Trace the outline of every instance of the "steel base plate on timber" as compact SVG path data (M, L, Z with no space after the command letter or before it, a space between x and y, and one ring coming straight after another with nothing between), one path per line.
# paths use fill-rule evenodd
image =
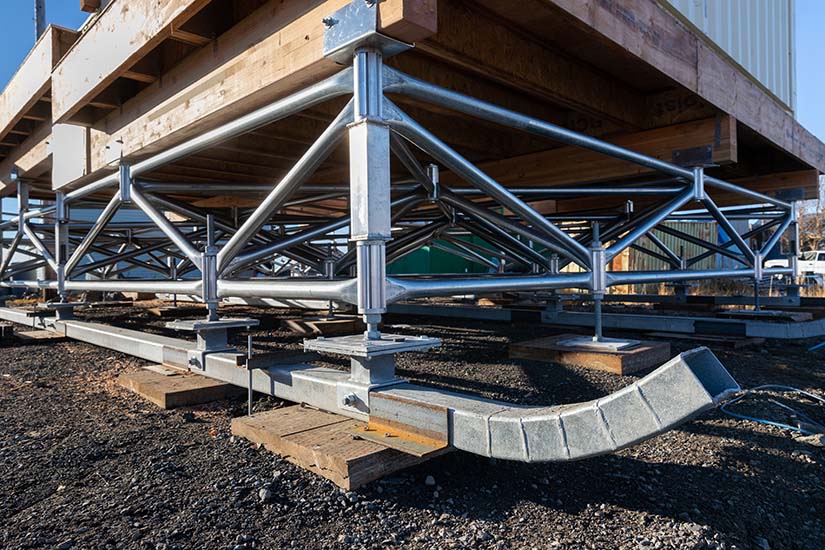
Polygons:
M622 349L610 349L609 342L600 348L597 343L582 336L572 335L561 335L542 338L525 342L511 344L509 354L510 358L515 358L549 362L565 365L596 369L620 375L624 375L649 369L662 364L672 356L670 343L650 341L632 341L636 344ZM582 340L585 345L575 345Z
M366 339L363 334L352 335L329 338L320 337L312 340L304 340L304 347L305 351L315 351L321 353L369 358L411 351L421 351L441 345L439 339L422 336L417 337L404 335L382 334L381 339Z

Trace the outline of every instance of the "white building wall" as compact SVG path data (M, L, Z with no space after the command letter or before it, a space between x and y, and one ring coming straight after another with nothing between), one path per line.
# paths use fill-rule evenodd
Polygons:
M795 73L794 32L795 0L663 0L677 10L690 24L701 32L739 64L792 111L795 110Z

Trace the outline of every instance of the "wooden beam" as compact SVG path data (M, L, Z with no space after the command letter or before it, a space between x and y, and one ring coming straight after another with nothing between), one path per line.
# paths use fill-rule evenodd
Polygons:
M80 0L80 10L89 13L93 13L100 9L101 5L101 0Z
M543 0L546 4L558 7L589 27L603 37L631 53L765 137L775 145L820 171L825 171L825 145L804 128L777 102L758 86L754 81L679 22L677 18L655 0L624 0L620 2L583 2L579 0Z
M126 70L121 73L120 77L139 82L143 83L150 84L158 80L156 76L138 71L133 70L129 69L131 70Z
M543 100L552 102L611 121L627 129L639 129L645 126L645 115L643 102L638 92L617 79L604 73L561 52L552 50L530 36L502 23L500 18L480 6L451 1L441 3L438 10L439 34L417 44L417 50L459 67L463 70L520 90Z
M481 164L480 168L499 182L512 186L527 186L536 185L547 186L604 181L644 175L654 173L651 169L577 147L568 146L522 156ZM713 158L715 163L722 164L737 162L736 124L734 118L724 117L691 122L658 129L617 136L605 140L612 143L649 156L670 161L673 150L713 144ZM442 179L445 183L454 184L459 182L455 175L444 173Z
M10 178L12 171L16 169L20 176L30 178L38 178L51 168L51 150L50 146L51 128L50 124L42 124L24 141L17 147L10 151L8 155L0 164L0 195L8 195L16 190L14 183Z
M804 189L805 199L818 199L819 179L819 172L813 169L774 173L742 178L735 178L728 181L745 188L766 194L775 196L777 191L796 189ZM710 188L709 195L718 203L724 205L742 203L742 199L731 193L721 193Z
M303 0L272 0L215 40L215 47L198 50L163 76L163 84L155 82L123 105L122 109L109 115L97 126L92 138L93 171L105 168L105 147L114 139L122 139L124 156L149 154L178 143L275 100L340 70L340 66L323 56L324 16L347 4L349 0L330 0L309 10ZM409 41L418 39L424 31L420 18L408 26L398 14L423 12L404 6L429 5L430 0L387 0L378 4L382 14L388 9L388 26L381 31L397 39ZM71 182L54 181L55 188L59 188Z
M77 32L50 25L30 52L9 82L0 96L0 138L9 133L38 102L51 87L51 75L53 67L66 49L66 44L74 40L77 36Z
M172 29L181 25L207 4L210 0L168 0L162 3L155 0L112 0L55 69L53 78L54 98L54 118L56 122L65 122L92 98L97 95L161 42L171 36Z
M171 35L172 39L179 42L197 47L202 47L210 43L212 39L208 37L179 29L173 29Z
M51 108L47 103L37 102L28 110L22 114L22 120L31 120L37 122L51 121Z

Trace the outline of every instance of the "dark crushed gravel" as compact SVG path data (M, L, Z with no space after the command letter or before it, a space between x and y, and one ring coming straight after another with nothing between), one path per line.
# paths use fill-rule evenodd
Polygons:
M77 342L47 346L6 344L0 350L0 548L376 548L390 546L417 548L825 548L825 479L823 450L793 439L787 431L734 419L715 411L658 438L614 455L568 464L529 465L490 460L457 451L349 494L273 455L229 436L230 419L245 412L244 402L224 402L176 411L162 411L115 385L117 374L141 366L137 359ZM400 358L401 374L417 381L521 403L542 404L589 399L624 386L634 378L507 358L507 343L552 334L552 328L538 325L508 325L460 320L388 317L393 332L439 336L446 344L437 351ZM759 349L716 352L743 387L772 382L823 391L825 352L806 352L812 342L776 342ZM256 336L256 349L298 348L301 339L277 329L282 312L236 309L227 315L255 314L265 321ZM163 322L133 308L85 310L86 318L164 333ZM259 409L279 405L264 397L256 402ZM675 342L675 352L693 347L691 342Z

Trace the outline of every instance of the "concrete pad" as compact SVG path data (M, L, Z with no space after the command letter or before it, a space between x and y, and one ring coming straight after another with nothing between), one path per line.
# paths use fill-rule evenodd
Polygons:
M353 435L353 431L363 429L364 423L321 411L296 405L233 419L231 425L233 435L243 437L280 455L287 460L309 471L328 479L345 490L351 490L426 460Z
M509 356L515 358L550 362L566 365L589 368L624 375L659 366L671 358L671 346L668 342L639 341L637 346L626 349L595 349L591 346L568 346L563 343L580 339L581 335L566 334L537 339L530 341L511 344Z
M169 373L165 371L160 372L156 369L145 368L140 370L124 373L118 379L118 384L134 392L162 408L167 409L201 404L223 399L245 393L245 389L200 375L194 374Z

